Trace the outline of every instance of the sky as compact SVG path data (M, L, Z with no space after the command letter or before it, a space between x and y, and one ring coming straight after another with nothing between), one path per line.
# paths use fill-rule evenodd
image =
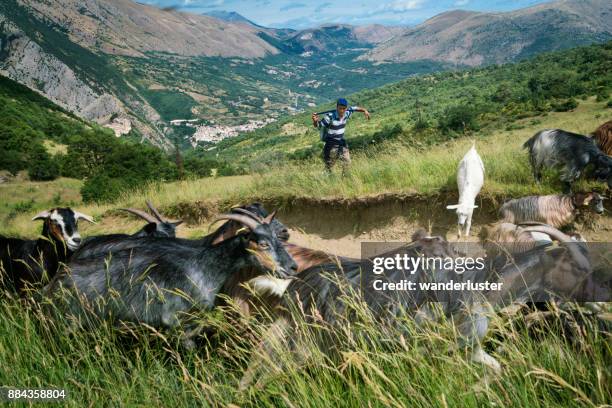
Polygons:
M234 11L262 26L277 28L289 28L300 29L313 27L327 23L345 23L355 25L360 25L376 23L388 25L416 25L435 15L448 10L459 9L482 11L508 11L526 7L545 2L545 0L445 0L436 1L424 0L379 0L375 1L357 0L340 1L328 0L298 0L294 1L282 0L137 0L138 2L163 7L174 7L182 11L200 14L215 10Z

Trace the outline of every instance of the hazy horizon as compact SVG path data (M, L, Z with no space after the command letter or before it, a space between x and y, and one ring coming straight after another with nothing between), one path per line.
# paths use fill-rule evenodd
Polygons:
M235 0L138 0L142 3L162 8L172 7L183 12L201 14L216 11L236 12L255 23L267 27L301 29L314 27L330 23L340 23L356 25L376 24L391 25L415 25L443 12L458 9L489 12L499 12L510 11L548 2L544 0L495 0L491 1L479 0L447 0L439 1L417 0L382 0L373 4L366 1L357 1L352 4L322 0L315 0L308 2L295 2L284 0L257 0L253 1Z

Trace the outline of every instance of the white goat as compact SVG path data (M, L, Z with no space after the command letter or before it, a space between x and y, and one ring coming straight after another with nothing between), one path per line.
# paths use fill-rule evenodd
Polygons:
M484 165L476 150L474 143L470 150L467 152L459 164L457 176L457 182L459 193L459 204L447 206L447 209L455 209L458 217L458 237L461 237L461 228L465 227L465 236L469 236L470 232L473 210L476 206L475 199L480 191L484 181Z

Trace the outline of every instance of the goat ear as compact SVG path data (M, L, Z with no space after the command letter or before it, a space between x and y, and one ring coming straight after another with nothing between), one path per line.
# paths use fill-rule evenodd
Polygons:
M472 208L474 209L479 207L477 205L473 205Z
M83 219L91 223L96 224L96 223L93 218L93 217L76 211L75 210L74 215L77 221L78 220Z
M263 223L270 224L275 217L277 212L277 210L274 210L273 212L266 217L264 218Z
M51 215L51 213L47 210L41 212L32 218L32 221L40 219L46 219L50 217Z
M458 204L456 205L448 205L446 208L450 210L455 209L456 209L460 206Z
M153 234L157 229L157 224L155 223L147 223L143 228L144 231L148 234Z

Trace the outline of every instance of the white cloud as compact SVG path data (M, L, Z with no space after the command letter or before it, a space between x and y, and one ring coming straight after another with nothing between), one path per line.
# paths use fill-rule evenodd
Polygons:
M399 12L420 9L424 2L424 0L399 0L394 2L390 4L389 8L395 11L401 11Z
M469 0L457 0L456 2L455 0L454 6L459 7L467 5L469 2Z

